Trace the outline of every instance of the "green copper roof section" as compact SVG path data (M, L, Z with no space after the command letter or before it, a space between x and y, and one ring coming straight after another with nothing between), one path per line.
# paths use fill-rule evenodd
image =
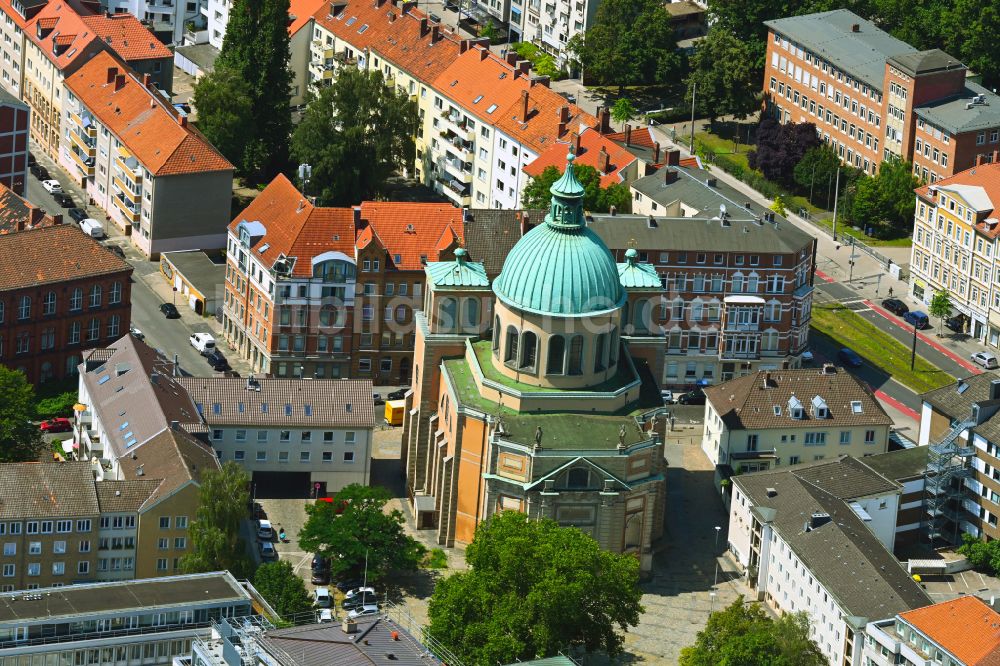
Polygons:
M467 251L462 247L455 250L455 260L442 262L428 262L425 268L428 283L433 287L467 287L482 288L489 287L489 281L484 267L482 263L468 261Z
M634 249L628 249L625 254L626 262L617 264L620 282L624 289L663 289L661 279L653 266L647 263L638 263L638 252Z
M586 226L582 206L583 188L573 173L573 156L569 153L565 174L551 187L552 202L544 223L532 229L513 247L492 287L498 298L507 305L532 313L567 316L583 316L618 308L624 303L625 293L620 282L618 268L608 248L598 236Z

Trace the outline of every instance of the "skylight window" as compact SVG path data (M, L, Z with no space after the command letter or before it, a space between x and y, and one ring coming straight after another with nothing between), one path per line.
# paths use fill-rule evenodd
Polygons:
M773 405L773 412L775 416L781 416L781 407L777 405Z
M359 34L363 33L367 30L369 26L368 24L364 24L358 31Z
M356 17L351 17L346 23L347 26L351 26L357 21L357 17L355 16Z
M307 416L311 416L312 414L312 406L309 404L305 404L304 407L304 415Z
M99 380L97 384L102 385L110 380L110 375L103 375Z
M245 411L245 407L244 403L240 402L238 404L238 411L239 413L243 413Z
M477 104L482 100L484 96L483 95L479 95L474 99L473 104Z
M221 404L217 402L213 404L213 413L216 414L221 414Z
M123 422L120 427L119 430L124 430L129 426L129 422L127 421L125 422Z
M266 403L261 403L261 412L263 413L267 413L268 411L268 404Z
M399 254L394 254L393 256L393 260L395 264L400 264L401 262L401 255Z
M862 414L863 412L862 401L851 401L851 409L854 414Z
M263 245L257 250L259 254L262 254L267 251L270 247L268 243L266 243Z
M293 407L290 403L286 403L285 406L285 415L287 416L291 416L293 411Z
M489 114L495 112L498 107L497 104L492 104L488 107L487 112Z

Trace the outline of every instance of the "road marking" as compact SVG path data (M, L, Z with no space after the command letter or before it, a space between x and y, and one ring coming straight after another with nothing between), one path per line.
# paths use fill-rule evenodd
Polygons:
M926 344L936 350L967 370L975 374L980 374L984 371L974 364L964 359L954 352L950 350L943 345L933 340L924 334L917 332L917 337ZM913 330L910 326L901 324L901 320L889 316L889 312L869 301L868 304L872 310L884 317L887 321L909 333L912 334Z
M893 408L918 421L919 423L920 417L918 412L908 407L898 400L890 396L882 390L877 390L872 387L875 395L882 401L889 404Z
M817 268L815 271L815 275L825 282L830 283L834 282L834 279L825 273L821 270Z

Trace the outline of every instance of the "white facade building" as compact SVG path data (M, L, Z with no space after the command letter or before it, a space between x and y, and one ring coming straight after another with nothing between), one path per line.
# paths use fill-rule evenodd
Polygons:
M186 27L187 22L203 23L202 3L206 0L102 0L102 4L112 13L127 12L148 23L151 30L165 43L181 44Z

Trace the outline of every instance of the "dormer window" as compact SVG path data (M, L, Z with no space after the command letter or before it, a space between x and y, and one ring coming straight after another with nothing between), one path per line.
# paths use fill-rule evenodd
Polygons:
M851 401L850 406L851 404L851 409L854 414L862 414L863 412L862 401Z
M787 408L788 406L788 412L791 418L796 419L800 419L804 418L804 407L797 397L793 395L789 398Z
M827 404L823 398L817 395L811 400L813 417L817 419L825 419L829 417L829 412Z

